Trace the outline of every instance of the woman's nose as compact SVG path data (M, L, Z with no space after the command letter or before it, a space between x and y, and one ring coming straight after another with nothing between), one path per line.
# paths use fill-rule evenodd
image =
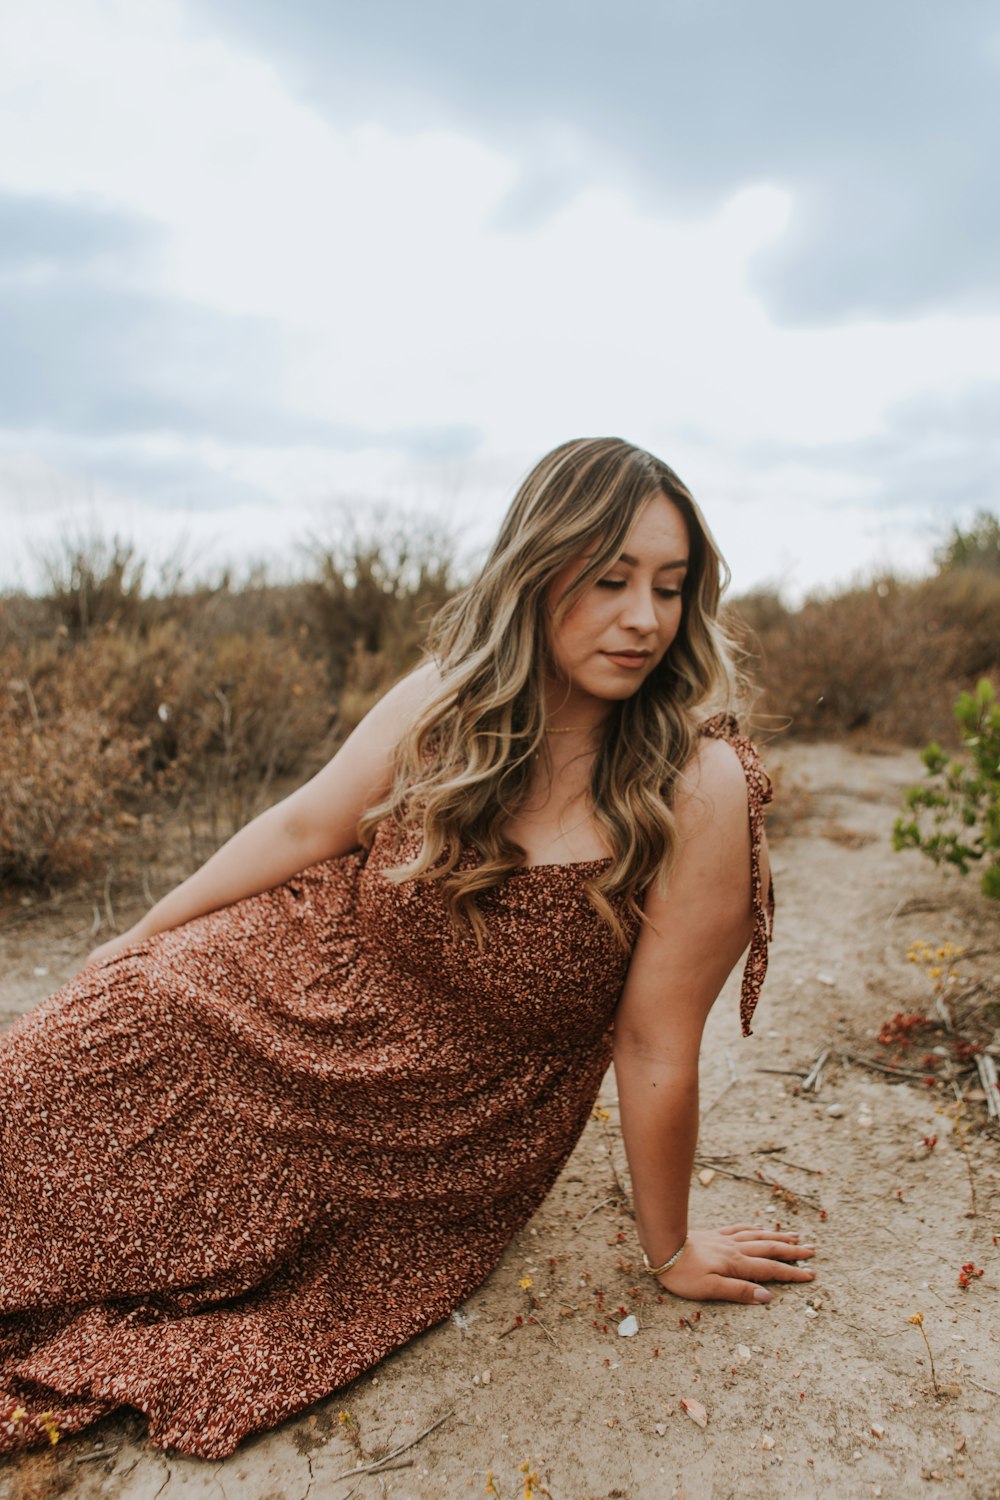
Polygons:
M657 619L652 592L648 589L639 586L625 590L621 619L624 626L643 632L651 632L656 629Z

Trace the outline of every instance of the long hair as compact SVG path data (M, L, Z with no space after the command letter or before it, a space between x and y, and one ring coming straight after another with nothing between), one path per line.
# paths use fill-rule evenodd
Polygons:
M441 610L432 627L428 648L439 669L439 681L397 748L393 785L385 800L364 814L361 841L369 844L377 823L391 816L404 831L421 835L419 851L387 873L392 880L443 880L452 923L483 941L486 929L475 898L524 863L524 850L504 834L504 826L529 792L533 756L545 752L545 680L555 675L549 634L582 594L617 560L642 506L657 493L666 496L683 515L691 554L682 592L681 626L664 658L633 695L613 705L589 781L592 812L610 850L610 860L587 884L588 898L621 939L624 931L612 902L620 896L641 919L640 896L656 877L665 881L678 846L671 799L705 717L737 707L739 681L729 643L717 620L720 597L730 574L690 493L667 463L615 437L572 440L547 453L522 482L479 577ZM590 548L593 555L550 616L545 593L556 574ZM473 865L462 856L471 848L479 857Z

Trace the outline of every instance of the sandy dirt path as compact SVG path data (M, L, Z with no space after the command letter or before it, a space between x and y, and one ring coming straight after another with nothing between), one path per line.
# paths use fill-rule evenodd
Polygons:
M856 753L843 747L789 745L771 753L784 803L772 854L780 905L771 970L751 1040L740 1039L733 980L711 1016L703 1055L700 1162L717 1175L692 1187L694 1223L781 1222L819 1245L816 1283L778 1291L769 1307L697 1306L661 1297L639 1271L633 1223L617 1194L626 1174L612 1073L577 1150L543 1209L509 1247L498 1270L458 1313L328 1400L218 1465L156 1452L144 1444L141 1418L124 1416L0 1470L0 1496L127 1500L320 1500L416 1500L485 1495L582 1500L642 1497L706 1500L876 1496L902 1500L927 1492L989 1500L1000 1496L1000 1329L998 1323L1000 1188L995 1132L967 1135L978 1204L971 1218L968 1170L939 1091L887 1081L842 1055L863 1052L886 1017L928 1004L928 980L905 956L913 940L964 945L997 969L997 912L968 885L941 875L916 854L894 854L887 840L902 788L921 774L916 755ZM8 1017L36 1001L74 969L89 947L85 924L66 910L16 926L4 941L0 1010ZM829 1047L819 1093L802 1092L802 1074ZM957 1286L958 1271L969 1260L985 1270L965 1291ZM915 1312L922 1312L941 1393L936 1392ZM374 1473L351 1472L399 1449L405 1450ZM617 1332L626 1312L635 1314L640 1330L629 1338ZM683 1407L686 1401L705 1409L703 1427Z

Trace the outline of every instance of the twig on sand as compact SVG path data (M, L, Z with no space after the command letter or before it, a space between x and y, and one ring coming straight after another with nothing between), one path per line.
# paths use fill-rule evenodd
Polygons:
M373 1473L413 1447L451 1417L456 1411L452 1408L408 1442L393 1450L381 1458L359 1467L350 1469L332 1478L328 1482L333 1483L362 1474Z
M579 1232L585 1222L596 1212L609 1204L620 1201L619 1194L613 1194L593 1206L578 1222L576 1226L576 1231Z
M533 1319L535 1324L540 1327L553 1344L558 1347L558 1340L548 1328L537 1316L533 1315Z
M996 1065L992 1057L988 1054L983 1053L976 1056L976 1064L983 1090L987 1097L988 1112L990 1116L1000 1119L1000 1092Z
M784 1193L790 1191L781 1184L762 1175L752 1175L736 1172L726 1168L714 1165L713 1159L708 1159L717 1173L735 1180L743 1181L768 1188L779 1193ZM816 1198L803 1193L794 1193L795 1201L801 1201L818 1211L822 1211L822 1206ZM707 1159L701 1158L696 1158L696 1164Z
M980 1383L970 1376L966 1376L967 1381L977 1389L984 1392L992 1395L996 1397L1000 1397L1000 1391L986 1385Z
M883 1074L892 1078L911 1079L923 1079L927 1073L904 1069L879 1063L856 1054L845 1052L841 1054L843 1060Z
M802 1085L802 1093L812 1089L814 1093L818 1094L820 1090L822 1069L830 1053L830 1047L826 1046L821 1051L814 1062Z

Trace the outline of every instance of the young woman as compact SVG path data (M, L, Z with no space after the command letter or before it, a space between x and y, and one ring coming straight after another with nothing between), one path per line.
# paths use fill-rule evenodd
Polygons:
M756 755L731 718L735 677L717 620L722 561L689 493L665 463L615 438L569 442L543 458L521 486L481 575L438 619L427 663L388 693L314 780L252 822L124 935L98 948L81 974L12 1029L0 1047L0 1314L0 1441L9 1448L44 1440L47 1425L71 1431L124 1403L147 1412L152 1442L212 1458L343 1384L458 1306L491 1272L510 1238L538 1208L578 1140L613 1056L643 1266L678 1297L768 1301L764 1281L805 1281L812 1247L755 1225L689 1230L686 1204L697 1130L699 1042L710 1005L749 943L741 1010L746 1032L764 972L771 900L761 809L770 792Z

